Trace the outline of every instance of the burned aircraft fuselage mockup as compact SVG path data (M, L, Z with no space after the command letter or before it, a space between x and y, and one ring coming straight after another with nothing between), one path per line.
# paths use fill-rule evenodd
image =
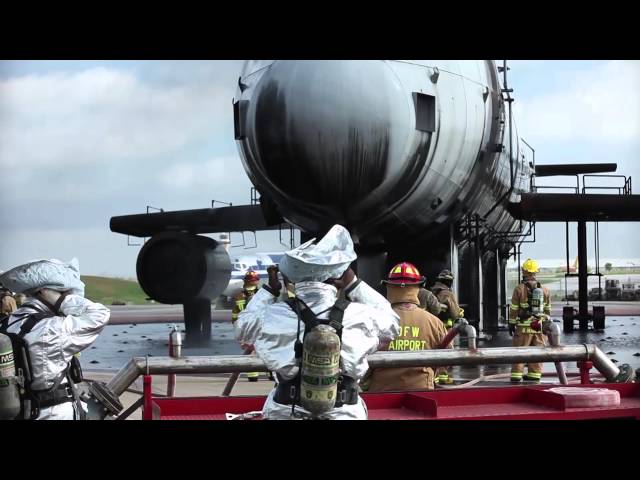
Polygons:
M505 205L529 187L530 168L520 150L514 122L508 118L495 64L490 61L248 61L245 66L234 102L235 134L245 169L255 187L275 203L282 217L305 232L321 233L337 223L347 226L360 246L387 250L395 245L419 242L440 232L466 215L480 215L492 229L503 232L511 231L517 221L505 211Z

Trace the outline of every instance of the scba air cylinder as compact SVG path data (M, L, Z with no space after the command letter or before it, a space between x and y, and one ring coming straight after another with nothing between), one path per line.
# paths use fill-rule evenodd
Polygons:
M340 372L340 351L341 347L340 340L334 329L327 325L318 325L304 338L300 400L301 406L316 416L324 413L334 408L337 394L337 385Z
M538 288L533 289L531 296L530 307L532 315L539 315L543 313L544 293L543 289L538 287Z
M11 339L8 336L0 333L0 420L5 420L14 419L19 415L21 408L19 389L15 369L14 356Z

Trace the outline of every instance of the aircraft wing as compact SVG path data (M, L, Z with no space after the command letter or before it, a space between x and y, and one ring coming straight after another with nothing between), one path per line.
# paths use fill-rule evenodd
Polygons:
M147 237L166 231L184 231L195 234L206 233L218 233L234 231L249 231L276 230L280 228L284 220L278 213L262 204L255 205L245 205L216 208L211 208L117 216L110 218L110 228L112 232L141 237Z

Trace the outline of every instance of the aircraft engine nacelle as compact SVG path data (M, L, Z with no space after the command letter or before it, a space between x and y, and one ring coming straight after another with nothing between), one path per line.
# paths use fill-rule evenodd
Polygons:
M231 275L231 262L223 245L208 237L179 232L164 232L155 235L145 243L138 256L136 268L138 280L142 288L149 297L159 302L167 304L186 304L197 298L210 300L217 297L227 288Z

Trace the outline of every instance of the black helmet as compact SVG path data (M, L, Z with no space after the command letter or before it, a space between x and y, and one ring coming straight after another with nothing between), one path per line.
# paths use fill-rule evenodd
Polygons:
M446 269L440 272L437 277L438 280L444 280L453 281L454 277L451 271Z

